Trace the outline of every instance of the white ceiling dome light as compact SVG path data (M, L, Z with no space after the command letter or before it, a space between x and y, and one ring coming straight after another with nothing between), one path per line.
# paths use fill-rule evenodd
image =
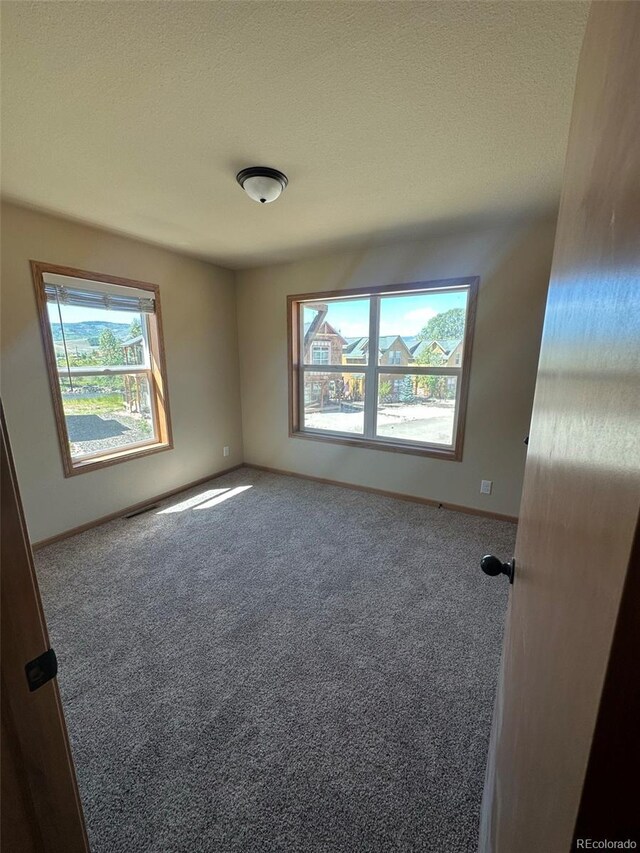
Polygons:
M242 170L236 175L237 181L251 199L262 204L272 202L278 198L289 183L287 177L281 171L267 167L250 167Z

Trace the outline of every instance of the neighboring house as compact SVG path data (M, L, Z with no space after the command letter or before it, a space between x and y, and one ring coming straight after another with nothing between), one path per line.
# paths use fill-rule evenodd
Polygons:
M317 365L327 365L331 364L338 365L343 363L342 358L343 349L347 342L326 320L322 320L315 328L309 327L305 329L305 335L304 344L305 348L304 359L306 363Z
M151 417L151 403L147 377L138 373L131 375L123 375L124 387L125 407L130 413L139 414L147 417ZM126 340L122 344L124 365L134 365L138 366L144 363L144 339L141 334Z
M410 352L413 353L417 345L423 341L419 336L415 335L413 336L403 336L403 340Z
M460 367L462 361L463 339L441 339L429 341L425 340L416 342L412 348L412 354L415 364L437 364L447 367ZM455 394L457 381L455 377L446 377L446 386L448 393ZM428 393L423 386L422 387L423 392ZM431 354L431 358L424 357ZM421 389L417 388L419 394Z
M347 342L343 349L342 356L343 363L352 365L365 364L367 359L368 347L368 337L357 337L355 338L346 338Z
M144 339L141 333L140 335L125 340L122 344L124 365L140 365L144 363Z
M435 340L429 341L416 339L410 348L413 362L421 363L422 357L426 352L435 353L441 357L441 364L444 366L460 366L462 354L462 339L451 339Z
M416 336L407 336L391 335L380 337L379 361L381 365L405 366L421 362L421 356L426 352L437 353L441 358L442 366L460 366L462 355L462 339L422 340ZM342 351L342 363L351 365L366 364L368 353L368 337L347 338Z
M392 336L380 336L380 346L379 361L380 365L387 365L397 367L408 366L412 361L412 355L402 336ZM402 387L405 380L405 376L394 374L380 374L380 393L382 397L396 401L401 398Z
M314 323L305 328L305 362L316 365L329 364L366 365L368 360L369 338L365 336L345 338L324 319L326 313L320 312ZM459 339L422 340L416 336L389 335L380 337L379 364L397 367L409 367L414 364L429 363L430 359L422 358L427 352L438 356L432 361L446 367L461 365L463 340ZM339 378L334 374L318 374L313 376L305 390L305 399L308 404L324 408L330 400L341 399L360 400L363 389L363 377L345 373ZM392 373L380 375L381 394L386 401L398 402L402 398L405 376ZM415 380L413 393L422 396L427 391ZM447 385L455 389L455 378L448 378Z
M380 336L380 351L379 355L380 359L379 363L382 365L405 366L410 364L412 360L411 353L405 342L401 336L392 336Z
M396 335L380 336L378 357L380 365L401 366L408 366L412 361L411 352L403 337ZM369 340L367 336L357 338L348 338L342 354L342 360L345 365L367 364ZM386 390L391 389L383 396L396 398L399 394L403 377L390 374L380 374L380 381ZM354 381L352 375L344 374L344 379L353 385ZM362 380L356 380L358 389L361 393Z
M453 366L457 367L461 366L462 359L463 343L462 339L457 342L455 347L451 351L448 357L446 364L448 366Z
M329 323L325 320L326 310L321 310L313 322L305 327L304 342L304 362L316 366L329 365L339 365L343 363L343 350L348 341ZM352 391L345 381L345 377L333 372L307 373L304 391L305 405L307 409L317 408L321 410L329 406L339 405L339 401L350 395Z
M410 350L402 337L397 335L380 337L379 363L397 366L410 365L412 358ZM367 336L357 338L348 338L342 353L342 363L351 365L366 364L368 355L368 348L369 340Z

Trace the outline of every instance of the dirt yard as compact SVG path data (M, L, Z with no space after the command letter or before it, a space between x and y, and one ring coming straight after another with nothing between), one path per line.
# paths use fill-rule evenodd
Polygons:
M424 403L406 404L384 404L378 409L377 428L379 436L449 445L452 441L454 418L454 401L425 402ZM361 434L363 430L364 416L362 412L313 412L305 415L305 426L315 429Z

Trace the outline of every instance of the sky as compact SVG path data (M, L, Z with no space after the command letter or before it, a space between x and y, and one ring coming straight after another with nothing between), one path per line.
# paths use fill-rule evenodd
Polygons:
M381 302L380 327L380 335L393 335L410 336L417 335L429 320L437 314L458 307L466 307L466 292L447 291L438 293L382 297ZM326 320L344 337L369 336L369 309L368 300L358 299L346 299L330 302ZM133 318L131 313L111 310L62 305L62 315L65 325L85 321L106 321L130 325ZM48 302L49 318L52 323L59 323L58 306Z
M431 318L452 308L466 307L466 291L446 291L438 293L381 297L380 328L380 335L393 335L410 336L417 335ZM346 299L330 302L326 320L344 337L366 337L369 333L369 307L368 300L358 299Z
M105 321L130 325L133 319L139 315L128 312L94 308L86 308L77 306L61 305L63 323L66 325L79 322L96 321ZM59 323L60 321L57 304L51 303L47 303L50 323Z

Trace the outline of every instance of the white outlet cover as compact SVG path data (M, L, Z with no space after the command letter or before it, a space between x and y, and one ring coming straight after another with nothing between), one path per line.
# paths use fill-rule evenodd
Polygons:
M223 449L223 456L228 457L230 454L230 450L229 446L224 446Z
M488 480L482 480L481 482L480 493L490 495L492 491L492 481Z

